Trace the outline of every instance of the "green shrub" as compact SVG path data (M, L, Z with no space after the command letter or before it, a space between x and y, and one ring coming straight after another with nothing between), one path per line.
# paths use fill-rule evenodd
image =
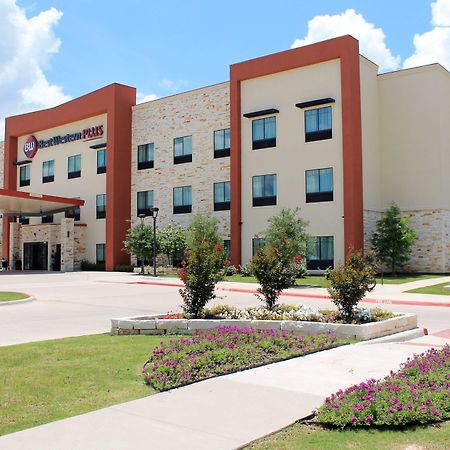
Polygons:
M105 263L93 263L87 260L82 260L80 264L80 269L83 271L105 271Z
M134 271L134 267L133 265L125 264L119 264L115 266L115 271L120 272L132 272Z
M246 265L239 265L239 269L238 270L239 274L243 277L250 277L254 274L252 274L252 269L250 264Z

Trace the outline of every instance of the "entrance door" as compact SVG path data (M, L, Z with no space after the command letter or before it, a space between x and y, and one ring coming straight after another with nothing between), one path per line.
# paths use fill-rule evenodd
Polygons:
M24 243L24 270L48 270L48 244L43 242L39 242L35 243Z

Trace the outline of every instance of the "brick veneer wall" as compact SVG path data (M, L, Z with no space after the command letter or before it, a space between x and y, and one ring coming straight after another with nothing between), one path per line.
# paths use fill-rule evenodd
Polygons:
M172 220L186 228L193 214L173 214L173 187L192 185L192 213L210 213L219 219L219 227L225 239L229 239L230 227L230 211L213 212L213 182L230 181L230 157L214 159L214 131L229 127L229 84L228 82L137 105L133 109L132 152L132 179L131 212L132 222L137 222L137 191L154 190L154 206L159 207L158 226L165 226ZM192 135L192 162L174 165L173 160L173 138ZM154 168L137 171L137 145L154 142ZM151 219L146 219L151 223Z
M418 236L417 242L414 246L410 261L403 269L408 272L441 273L446 273L450 272L450 211L445 209L432 209L430 210L414 210L404 211L403 214L409 216L411 220L411 226L416 229ZM364 244L365 250L371 249L370 239L376 227L376 222L384 215L378 211L364 210Z

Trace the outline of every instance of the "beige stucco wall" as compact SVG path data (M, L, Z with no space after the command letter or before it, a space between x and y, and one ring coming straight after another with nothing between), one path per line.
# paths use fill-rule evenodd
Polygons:
M103 135L97 139L84 141L80 140L54 146L39 149L32 160L30 174L30 186L19 187L19 173L17 177L17 189L21 191L53 195L72 198L80 198L85 201L85 205L81 207L80 212L81 217L79 222L87 225L84 257L95 263L96 255L96 243L105 243L105 219L96 219L96 194L106 194L106 174L97 174L97 151L88 147L92 145L106 142L107 130L107 118L105 114L47 130L38 131L33 134L37 140L50 138L56 135L63 135L80 131L86 128L103 125ZM81 178L68 179L67 175L68 169L68 156L81 154ZM42 162L55 159L55 177L54 182L42 183ZM17 160L27 159L22 149L27 136L19 137ZM54 214L54 222L59 224L64 217L64 213ZM40 218L30 218L30 225L42 223Z
M4 182L4 141L0 141L0 188L3 188ZM2 250L2 234L3 228L2 224L3 220L4 219L0 218L0 253Z
M335 262L342 261L344 253L343 230L343 185L340 67L339 59L328 62L244 81L241 85L241 109L243 113L274 108L280 111L277 115L277 147L252 151L252 120L242 117L241 121L242 131L242 257L243 263L247 263L252 255L252 238L264 231L267 226L267 220L278 213L282 207L301 207L300 216L309 221L309 233L314 236L334 236L334 252ZM304 111L296 107L295 103L329 97L336 99L332 106L332 121L333 135L332 139L305 143L304 118ZM324 168L332 167L334 176L334 198L333 202L306 203L305 184L305 170ZM277 206L252 207L252 176L277 173Z
M133 222L137 222L137 191L154 190L154 206L159 207L158 226L166 225L173 220L185 228L188 224L193 213L209 213L220 220L220 229L225 239L229 239L229 228L230 216L229 211L213 212L213 182L230 181L230 157L214 159L213 146L214 131L229 127L229 84L228 82L137 105L133 109L132 156L132 180L131 215ZM173 187L192 185L192 214L173 214ZM173 138L192 135L192 162L174 165L173 160ZM154 143L154 168L137 170L137 146L145 143Z

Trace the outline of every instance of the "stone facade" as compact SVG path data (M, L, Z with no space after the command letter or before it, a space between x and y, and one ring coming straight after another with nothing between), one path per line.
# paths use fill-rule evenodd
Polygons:
M417 231L418 237L417 241L413 248L410 261L403 269L407 272L440 273L446 273L450 272L450 211L443 209L433 209L431 210L413 210L403 211L404 215L409 217L411 221L411 226ZM364 210L364 242L365 250L371 250L370 239L376 227L376 222L382 217L383 213L376 211Z
M214 131L229 128L229 84L228 82L137 105L133 108L131 214L132 222L137 222L137 192L150 190L154 191L154 206L160 208L157 224L159 228L173 221L184 227L188 225L193 213L209 213L219 219L219 227L225 239L229 239L230 229L230 211L213 211L213 183L230 181L230 157L214 158ZM173 187L192 186L192 214L173 214ZM192 135L192 162L174 165L173 138ZM137 146L154 142L154 168L137 170ZM147 219L150 225L151 219Z
M87 259L86 243L87 235L87 227L83 224L79 224L75 223L74 230L74 242L75 246L74 255L74 267L75 271L80 269L81 261Z

